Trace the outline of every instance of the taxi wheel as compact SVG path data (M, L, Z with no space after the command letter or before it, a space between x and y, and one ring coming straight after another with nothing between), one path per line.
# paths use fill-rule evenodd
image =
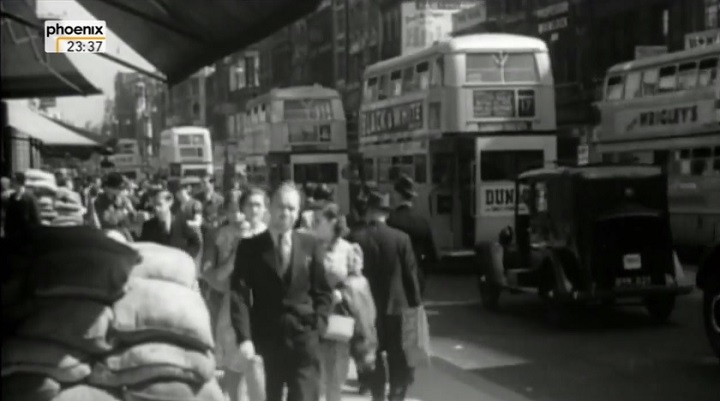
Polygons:
M492 283L486 274L481 274L478 278L478 288L482 304L486 309L491 310L497 310L499 307L499 301L501 290L495 283Z
M718 285L713 288L706 290L704 294L704 317L706 334L716 356L720 359L720 285Z
M665 322L673 312L675 304L675 296L660 296L656 297L649 297L645 299L645 307L651 317L658 322Z

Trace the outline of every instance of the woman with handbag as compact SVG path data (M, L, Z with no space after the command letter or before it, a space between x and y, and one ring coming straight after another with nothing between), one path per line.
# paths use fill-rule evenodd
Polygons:
M342 401L342 386L346 380L348 373L350 357L350 341L355 333L354 321L343 298L341 290L349 277L362 274L362 252L358 246L343 239L347 232L347 227L344 216L340 212L339 206L333 203L329 203L321 207L316 214L315 231L318 237L325 242L326 249L325 264L326 275L330 286L334 288L334 308L329 320L328 329L324 334L321 344L321 372L322 380L321 385L326 401Z
M257 188L250 188L241 195L238 207L228 207L229 224L221 228L216 238L212 266L202 274L207 283L215 290L222 295L219 305L213 306L218 308L213 324L216 329L216 356L218 369L222 370L221 386L231 401L240 401L241 385L244 373L249 369L254 369L253 362L242 360L230 320L230 286L229 279L234 268L236 247L242 239L258 235L266 230L265 216L267 211L267 196L264 190ZM252 390L258 386L247 385L249 401L261 401L262 396L256 396Z

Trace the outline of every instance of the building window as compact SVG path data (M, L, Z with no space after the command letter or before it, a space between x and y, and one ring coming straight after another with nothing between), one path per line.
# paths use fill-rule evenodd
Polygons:
M346 53L344 51L336 53L336 57L337 73L336 79L339 80L345 81L347 76L347 58Z
M718 15L720 11L720 5L718 0L705 0L705 21L706 29L713 29L718 27Z
M247 87L252 88L256 88L260 86L259 78L258 71L259 73L260 60L258 55L253 55L251 56L246 56L244 59L245 68L246 72L246 83Z
M245 60L241 59L236 62L230 66L230 90L232 91L240 89L245 88L247 83L246 69L245 64Z

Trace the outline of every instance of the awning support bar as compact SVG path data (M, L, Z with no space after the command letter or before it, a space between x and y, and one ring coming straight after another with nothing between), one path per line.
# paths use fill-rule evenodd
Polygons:
M95 55L113 62L117 64L162 82L167 82L166 77L137 66L114 56L103 53L94 53ZM23 25L37 30L42 36L44 28L24 18L2 10L0 13L0 17L5 18L19 23Z

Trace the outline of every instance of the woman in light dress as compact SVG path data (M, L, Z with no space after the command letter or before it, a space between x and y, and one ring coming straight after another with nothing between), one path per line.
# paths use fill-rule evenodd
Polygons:
M230 320L230 278L235 262L235 253L238 243L243 239L258 235L266 230L267 195L264 190L257 188L251 188L244 191L234 212L229 213L230 224L221 228L216 239L215 249L214 268L205 273L205 278L214 289L221 291L224 295L217 317L217 322L213 322L216 329L216 356L218 369L223 371L220 382L225 393L231 401L237 401L241 399L241 386L243 375L247 362L241 359L234 332Z
M325 269L329 284L334 290L334 313L346 314L342 305L343 299L341 289L349 276L362 274L362 252L359 246L343 239L347 232L347 225L338 205L334 203L327 203L316 211L314 224L316 236L324 241L327 251L324 262ZM321 374L322 378L321 387L326 401L342 401L342 387L347 378L350 358L350 344L346 342L323 339L320 346Z

